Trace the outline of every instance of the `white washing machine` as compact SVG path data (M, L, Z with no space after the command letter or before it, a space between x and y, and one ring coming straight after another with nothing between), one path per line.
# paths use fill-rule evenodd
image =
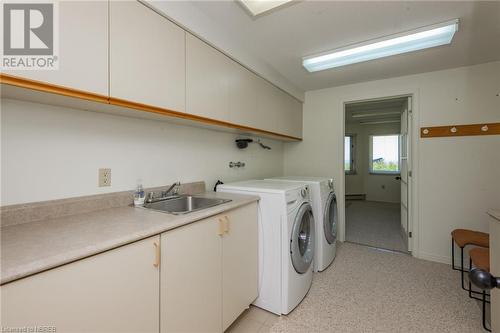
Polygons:
M314 262L314 272L320 272L326 269L333 261L336 255L337 221L338 217L336 196L334 190L333 179L318 177L311 177L290 176L286 177L278 177L269 180L278 181L296 182L309 185L312 206L316 224L316 248Z
M253 304L259 307L279 315L289 313L300 303L307 293L312 283L313 263L315 247L315 224L312 209L309 198L309 190L306 184L280 182L260 180L246 181L219 185L216 191L225 192L256 195L260 197L259 204L259 295Z

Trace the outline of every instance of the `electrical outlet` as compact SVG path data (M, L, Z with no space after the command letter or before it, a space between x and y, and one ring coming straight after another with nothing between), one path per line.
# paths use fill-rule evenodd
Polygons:
M98 173L99 183L99 187L102 187L111 186L111 169L109 168L100 168Z

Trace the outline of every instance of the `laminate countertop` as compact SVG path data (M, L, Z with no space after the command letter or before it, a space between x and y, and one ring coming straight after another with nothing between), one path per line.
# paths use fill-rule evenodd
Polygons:
M210 192L195 195L205 197L231 199L230 202L198 211L182 215L174 215L130 206L108 209L81 214L2 227L1 232L1 276L0 283L3 284L112 249L124 245L159 234L172 229L191 223L258 201L259 197L255 196Z

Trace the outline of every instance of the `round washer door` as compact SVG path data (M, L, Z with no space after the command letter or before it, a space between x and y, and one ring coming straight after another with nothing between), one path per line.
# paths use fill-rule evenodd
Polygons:
M290 243L290 252L292 264L296 271L301 274L306 273L312 263L314 255L314 234L314 219L311 205L308 203L304 203L299 209L293 225Z
M332 191L328 197L323 221L324 233L327 241L330 245L335 242L337 234L337 203L336 196Z

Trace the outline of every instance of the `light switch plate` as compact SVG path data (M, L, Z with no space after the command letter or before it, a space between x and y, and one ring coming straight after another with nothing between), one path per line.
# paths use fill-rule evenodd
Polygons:
M100 187L112 186L111 185L111 169L109 168L100 168L99 171L98 175L99 181L98 180L99 186Z

